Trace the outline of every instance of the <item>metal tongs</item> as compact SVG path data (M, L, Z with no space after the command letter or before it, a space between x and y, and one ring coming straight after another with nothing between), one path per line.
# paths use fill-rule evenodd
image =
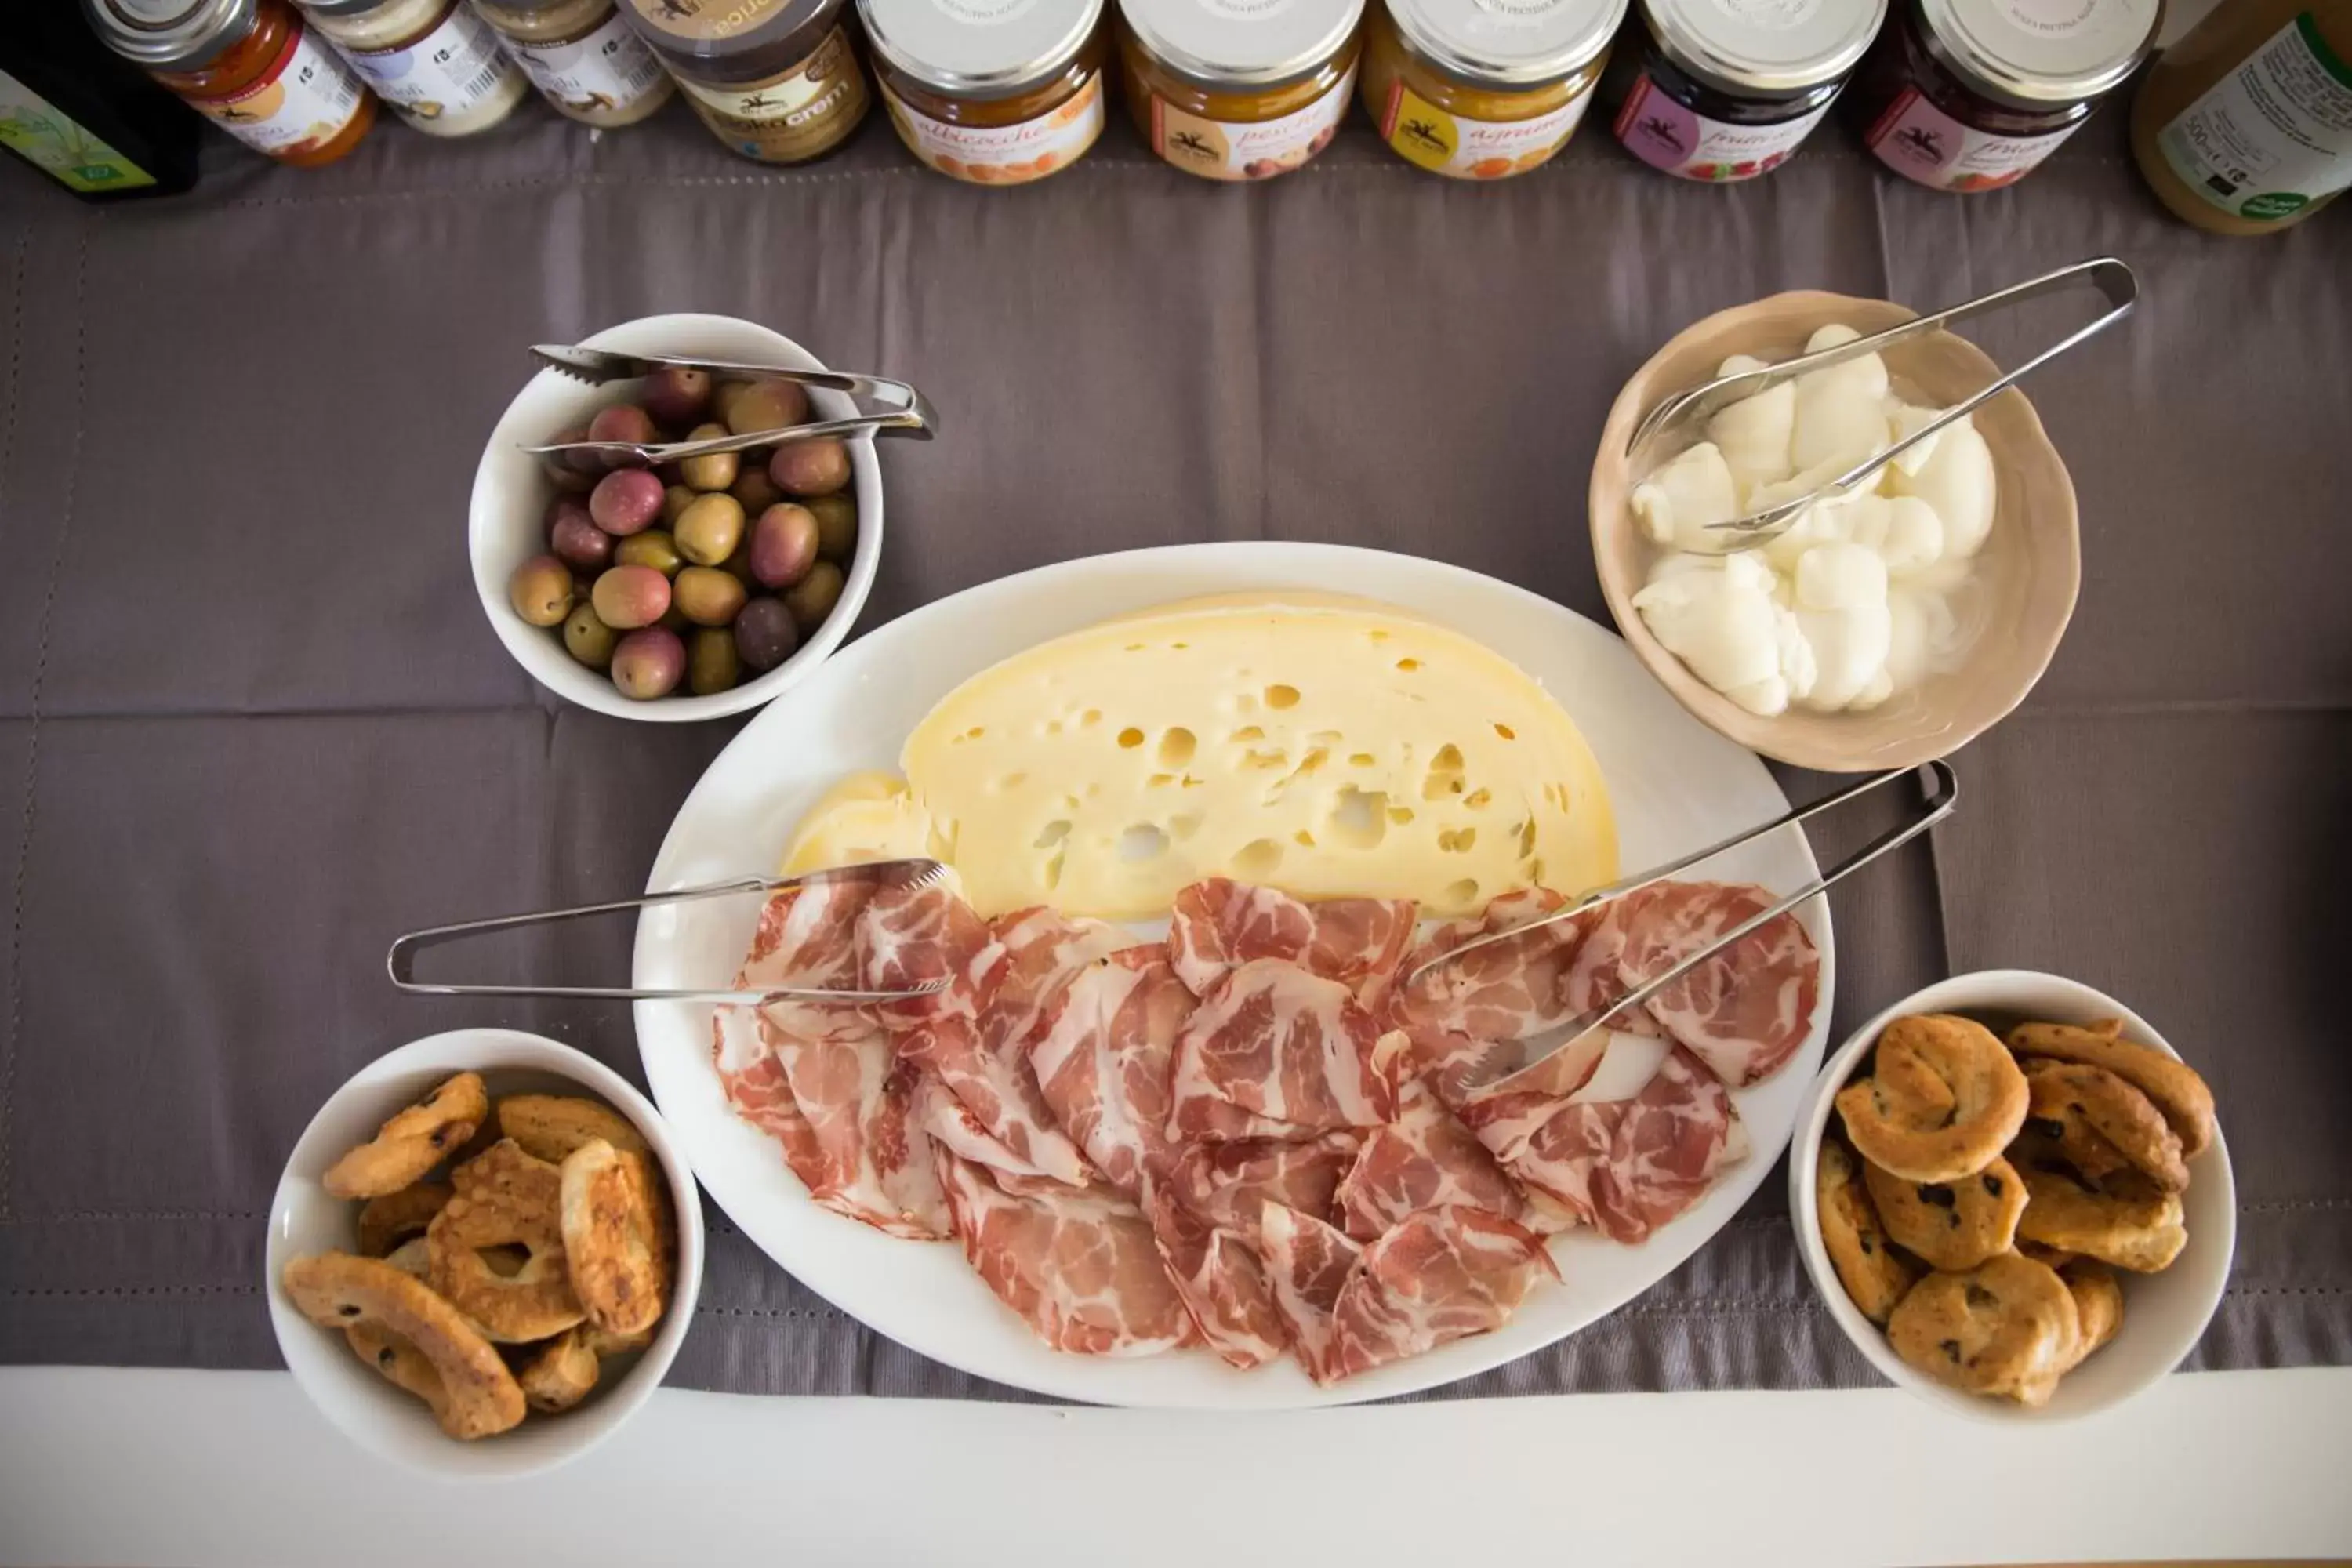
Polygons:
M894 400L895 405L880 412L703 440L665 443L584 440L521 447L521 451L539 456L577 452L631 457L653 465L701 456L747 451L814 438L899 436L929 440L938 429L937 413L917 388L902 381L857 374L748 364L667 355L634 355L580 346L536 345L529 352L545 366L593 384L646 376L664 367L699 370L716 376L781 380L867 398Z
M826 868L792 877L740 879L591 905L467 921L405 933L395 939L387 952L386 969L394 987L410 994L610 1000L657 1000L755 1005L779 1000L854 1004L898 1001L937 994L950 983L945 978L898 990L852 990L782 986L755 990L516 985L426 983L413 978L415 955L424 950L475 935L646 908L654 905L741 894L768 893L800 886L856 880L908 889L931 885L946 875L947 868L935 858L913 858Z
M1953 812L1959 797L1957 775L1948 763L1939 759L1925 764L1936 785L1917 816L1891 829L1817 879L1786 896L1642 984L1609 1007L1580 1015L1537 1038L1533 1054L1487 1080L1486 1088L1526 1072L1586 1039L1615 1016L1636 1007L1727 948L1928 828ZM1782 828L1826 813L1914 772L1901 769L1874 775L1744 832L1591 892L1556 912L1502 931L1480 935L1433 955L1407 973L1399 989L1409 990L1421 977L1473 952L1519 938L1529 931L1574 919L1598 907L1671 878L1692 866Z
M2088 281L2108 300L2109 310L1948 409L1926 426L1890 445L1804 494L1750 515L1707 526L1721 535L1722 554L1758 547L1786 531L1805 510L1825 496L1844 492L2045 364L2123 319L2136 304L2139 288L2135 275L2122 260L2108 256L2074 264L1871 335L1764 368L1718 378L1661 401L1638 425L1628 443L1629 472L1644 477L1688 445L1688 433L1731 404L1772 389L1804 374L1872 353L1967 319Z

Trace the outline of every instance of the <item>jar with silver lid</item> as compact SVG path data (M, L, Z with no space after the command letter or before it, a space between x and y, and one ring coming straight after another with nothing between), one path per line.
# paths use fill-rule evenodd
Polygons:
M1358 67L1362 0L1119 0L1122 81L1136 127L1154 152L1179 169L1213 180L1243 181L1271 177L1299 167L1328 145L1348 107Z
M1619 141L1644 163L1677 177L1718 183L1746 180L1770 172L1788 159L1824 116L1879 31L1888 0L1640 0L1640 26L1612 75L1618 108L1613 129Z
M600 130L636 124L656 112L674 93L676 85L620 12L614 0L469 0L478 15L494 28L531 82L560 114Z
M858 0L880 96L901 142L926 165L951 177L983 185L1024 184L1066 168L1092 146L1105 125L1106 111L1104 0Z
M1901 15L1871 52L1857 79L1847 111L1871 150L1888 168L1930 188L1969 193L2003 187L2028 174L2089 118L2103 99L2130 78L2151 49L2162 10L2160 0L1902 0Z
M459 0L298 0L316 28L406 123L429 134L457 138L488 129L503 121L530 90L527 80L499 47L495 32Z
M317 36L289 0L82 0L83 9L102 44L146 69L154 79L242 142L286 164L314 167L347 155L373 125L377 101L333 48Z
M1448 177L1486 180L1514 176L1543 164L1565 144L1585 116L1627 9L1627 0L1376 0L1370 9L1360 97L1382 140L1409 163Z

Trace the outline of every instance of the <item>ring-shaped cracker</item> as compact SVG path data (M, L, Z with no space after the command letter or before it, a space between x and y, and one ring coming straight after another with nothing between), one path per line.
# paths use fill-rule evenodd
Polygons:
M2050 1058L2030 1058L2022 1065L2029 1089L2028 1129L2055 1146L2071 1165L2095 1183L2126 1169L2138 1170L2161 1191L2184 1192L2190 1182L2181 1141L2160 1110L2146 1093L2116 1074L2100 1067Z
M2194 1158L2210 1145L2215 1135L2215 1106L2210 1089L2195 1071L2178 1059L2152 1047L2121 1037L2121 1020L2106 1019L2087 1027L2049 1023L2022 1023L2011 1030L2007 1045L2019 1056L2082 1063L2107 1069L2139 1089L2152 1100L2179 1138L2184 1157Z
M413 1237L422 1237L433 1218L454 1193L446 1184L420 1182L396 1191L368 1199L360 1209L356 1222L358 1249L362 1256L387 1257Z
M599 1357L587 1341L592 1330L583 1323L535 1349L517 1371L518 1380L532 1409L551 1414L569 1410L593 1390L599 1376Z
M506 1430L520 1423L525 1413L524 1394L495 1349L454 1307L420 1281L387 1262L338 1252L289 1260L280 1281L289 1299L312 1322L341 1330L381 1330L352 1342L352 1348L393 1381L427 1401L443 1430L454 1438L473 1439ZM433 1375L427 1380L418 1367L418 1356ZM386 1349L394 1352L389 1363L379 1358ZM437 1379L438 1395L426 1392Z
M1857 1309L1871 1321L1884 1325L1894 1307L1923 1273L1916 1262L1895 1251L1865 1186L1860 1164L1844 1145L1825 1138L1820 1147L1816 1173L1816 1196L1823 1244L1839 1279Z
M427 1228L432 1285L492 1339L503 1342L527 1342L550 1338L580 1322L585 1314L569 1279L560 1220L561 1176L558 1168L530 1155L509 1140L503 1140L452 1173L455 1194ZM484 1249L518 1247L526 1256L520 1268L509 1275L491 1267Z
M601 1102L577 1096L513 1095L499 1100L496 1113L500 1131L534 1156L556 1164L590 1140L602 1139L619 1151L650 1156L650 1146L631 1121Z
M2028 1096L2023 1074L1998 1037L1972 1020L1941 1014L1895 1019L1878 1038L1872 1075L1847 1084L1835 1101L1856 1152L1886 1172L1916 1182L1947 1183L1982 1170L2001 1153L2025 1120Z
M591 1322L608 1332L626 1335L650 1329L664 1310L670 1283L669 1247L661 1218L662 1202L645 1158L596 1139L567 1155L561 1168L562 1234L572 1287Z
M2187 1242L2180 1195L2162 1192L2136 1173L2125 1172L2096 1184L2069 1169L2038 1163L2022 1170L2030 1198L2018 1232L2027 1239L2137 1272L2158 1272L2172 1264Z
M373 1139L347 1152L325 1173L321 1182L330 1194L340 1198L371 1198L399 1191L421 1180L451 1152L466 1142L488 1115L490 1103L482 1079L475 1073L464 1071L443 1082L421 1101L405 1108L383 1123Z
M1890 1343L1904 1361L1939 1383L1967 1392L2032 1400L2037 1392L2042 1399L2073 1352L2079 1335L2079 1314L2074 1298L2054 1270L2007 1251L1968 1271L1931 1273L1897 1304L1886 1326Z
M2006 1160L1997 1157L1982 1170L1951 1183L1935 1184L1912 1182L1867 1164L1863 1174L1871 1199L1889 1237L1938 1270L1965 1271L2011 1247L2029 1194L2021 1175Z

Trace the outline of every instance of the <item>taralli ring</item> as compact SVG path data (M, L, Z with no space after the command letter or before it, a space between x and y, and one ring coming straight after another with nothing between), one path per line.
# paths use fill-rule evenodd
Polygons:
M370 1199L360 1209L355 1224L360 1253L371 1257L387 1257L413 1237L421 1237L454 1192L445 1184L421 1182Z
M496 1351L455 1308L421 1282L386 1262L338 1252L294 1258L286 1266L281 1282L290 1300L312 1322L346 1331L372 1328L382 1331L352 1341L352 1348L390 1379L426 1401L446 1433L467 1440L503 1432L522 1421L526 1407L523 1393Z
M2020 1173L2005 1160L1997 1157L1982 1170L1948 1184L1918 1183L1891 1174L1873 1165L1864 1168L1866 1188L1889 1237L1937 1269L1963 1272L2011 1247L2029 1195Z
M329 1194L341 1198L371 1198L396 1192L422 1179L449 1152L464 1143L489 1113L489 1100L480 1076L467 1071L440 1083L425 1100L403 1110L383 1123L374 1139L346 1152L323 1174L322 1183Z
M600 1138L582 1146L563 1160L561 1174L562 1236L573 1289L593 1324L611 1333L628 1334L649 1329L661 1314L669 1283L668 1247L656 1208L657 1198L643 1156L619 1152Z
M593 1331L583 1325L572 1328L533 1352L518 1370L517 1378L531 1408L554 1414L571 1408L593 1390L599 1375L599 1359L586 1339Z
M2108 1019L2088 1028L2053 1023L2023 1023L2011 1030L2007 1044L2018 1056L2078 1062L2105 1068L2142 1090L2158 1107L2180 1140L2182 1153L2192 1160L2213 1142L2216 1110L2211 1091L2200 1076L2183 1063L2156 1048L2122 1038L2120 1020Z
M2078 1171L2095 1183L2126 1169L2137 1170L2163 1192L2184 1192L2190 1180L2180 1139L2148 1096L2119 1076L2100 1067L2046 1058L2029 1059L2022 1067L2029 1085L2029 1130L2049 1142Z
M582 1098L542 1095L514 1095L500 1099L496 1109L500 1132L540 1159L557 1163L587 1142L599 1138L619 1151L646 1155L650 1146L629 1121L599 1102Z
M526 1342L549 1338L581 1321L584 1314L567 1271L559 1213L562 1183L558 1168L526 1153L511 1141L503 1140L452 1173L456 1193L427 1229L433 1286L495 1341ZM487 1248L520 1247L527 1256L511 1276L494 1270L484 1254Z
M2000 1155L2025 1121L2029 1096L2022 1072L1998 1037L1974 1021L1939 1014L1899 1018L1886 1027L1876 1043L1873 1075L1848 1084L1834 1100L1854 1148L1865 1160L1895 1175L1916 1182L1948 1183L1982 1170Z
M2137 1272L2158 1272L2170 1265L2187 1243L2180 1195L2160 1191L2136 1173L2126 1172L2095 1185L2074 1172L2044 1164L2028 1164L2023 1173L2030 1198L2018 1232L2027 1239Z
M2079 1315L2074 1296L2055 1272L2013 1252L2000 1254L1970 1271L1931 1273L1897 1304L1887 1325L1890 1344L1906 1362L1938 1382L1967 1392L2002 1395L2034 1404L2045 1399L2074 1352L2079 1336Z
M1916 1281L1922 1270L1894 1250L1854 1157L1841 1144L1824 1139L1820 1150L1816 1173L1816 1195L1824 1246L1841 1281L1856 1306L1871 1321L1884 1324L1894 1307Z

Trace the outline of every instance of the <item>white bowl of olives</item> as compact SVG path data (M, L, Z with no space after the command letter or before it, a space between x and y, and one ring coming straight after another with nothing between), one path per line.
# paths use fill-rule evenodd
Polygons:
M884 515L880 472L870 440L795 442L762 451L698 458L662 470L609 465L593 453L539 458L521 448L574 438L664 440L766 428L856 413L845 395L782 382L713 382L697 372L594 385L543 369L515 397L491 434L476 473L468 517L473 577L486 614L508 652L541 685L583 707L625 718L677 722L720 717L761 706L806 676L843 641L871 591L879 556ZM826 367L792 340L751 321L712 314L667 314L625 322L583 340L591 347L816 370Z

